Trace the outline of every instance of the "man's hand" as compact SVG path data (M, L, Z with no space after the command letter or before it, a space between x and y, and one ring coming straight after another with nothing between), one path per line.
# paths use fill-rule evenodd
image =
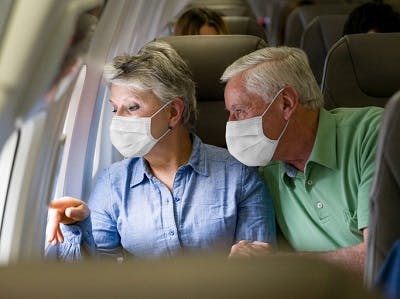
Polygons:
M267 243L256 241L250 243L244 240L241 241L232 246L231 251L229 255L229 257L244 257L261 256L265 256L270 254L272 250L271 246Z
M89 210L86 204L81 200L70 197L64 197L54 200L49 206L48 219L46 231L47 231L47 240L50 244L51 241L53 245L57 245L58 242L64 242L64 237L61 231L60 224L74 224L78 222L86 219L89 215Z

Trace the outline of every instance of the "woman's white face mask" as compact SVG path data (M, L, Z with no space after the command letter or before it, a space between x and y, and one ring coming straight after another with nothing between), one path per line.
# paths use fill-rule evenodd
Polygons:
M259 116L237 121L228 121L226 127L226 139L227 147L231 155L235 157L240 162L248 166L264 166L268 164L272 158L274 154L280 139L286 130L289 120L286 124L282 132L277 140L270 139L264 135L263 128L263 116L269 109L275 100L284 88L278 91L264 112Z
M170 101L162 106L162 107L149 117L139 117L139 118L115 116L112 119L110 127L110 136L113 146L125 157L142 157L148 153L160 139L161 139L171 130L170 126L163 135L156 139L151 135L151 119L169 104L173 101Z

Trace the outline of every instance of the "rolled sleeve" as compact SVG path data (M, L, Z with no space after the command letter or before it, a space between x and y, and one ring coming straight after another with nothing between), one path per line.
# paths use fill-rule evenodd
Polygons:
M56 246L49 244L46 250L46 257L55 257L59 260L66 262L75 262L80 261L87 257L96 255L96 247L91 231L91 221L90 216L83 221L73 225L61 225L61 229L64 236L64 242L60 243Z

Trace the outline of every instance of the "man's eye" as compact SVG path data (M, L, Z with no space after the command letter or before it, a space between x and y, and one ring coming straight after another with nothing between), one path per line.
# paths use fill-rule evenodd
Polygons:
M117 108L116 107L112 107L112 113L116 113L117 112Z
M236 109L235 112L236 117L238 117L243 114L244 111L240 109Z
M238 120L240 120L246 118L247 113L246 110L242 109L235 109L234 112L234 117Z

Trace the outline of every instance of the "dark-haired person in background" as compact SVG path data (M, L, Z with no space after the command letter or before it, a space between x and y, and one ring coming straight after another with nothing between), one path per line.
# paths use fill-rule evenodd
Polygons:
M350 13L346 22L343 29L343 35L351 34L364 33L371 33L378 32L383 33L396 32L400 32L400 14L394 11L390 5L382 3L376 2L368 2L357 7Z
M174 35L213 35L228 34L228 30L226 25L221 15L217 12L213 10L206 8L196 7L190 9L186 11L180 16L175 25L174 30Z

